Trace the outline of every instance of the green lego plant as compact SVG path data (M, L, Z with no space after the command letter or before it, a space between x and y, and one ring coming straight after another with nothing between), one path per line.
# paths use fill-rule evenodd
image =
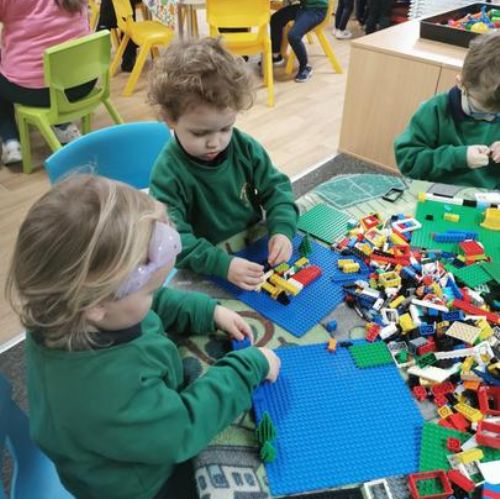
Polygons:
M299 251L300 256L307 258L309 257L312 252L312 247L309 234L307 233L306 233L301 242L298 249Z
M277 451L269 441L266 441L260 450L260 457L262 461L266 463L270 463L274 461L276 459L277 455Z
M256 429L256 436L259 443L263 446L266 442L270 442L276 438L276 430L269 414L266 410L263 414L263 416Z

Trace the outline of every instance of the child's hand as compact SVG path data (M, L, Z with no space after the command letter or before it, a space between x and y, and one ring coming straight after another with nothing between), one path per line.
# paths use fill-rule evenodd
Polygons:
M290 258L292 254L293 249L291 241L285 235L279 234L275 234L270 238L268 246L269 252L268 262L271 267L273 267L283 262L287 262Z
M239 314L221 305L216 305L214 312L214 321L218 328L228 333L233 339L240 341L247 337L249 338L251 343L253 343L253 337L251 328L242 318Z
M264 269L262 265L255 263L239 257L234 257L231 261L229 268L227 277L228 281L245 290L254 290L263 281Z
M281 362L279 357L271 350L263 347L259 347L259 349L264 356L268 362L269 366L269 370L266 379L271 382L275 382L278 377L280 370L281 366Z
M489 165L489 158L490 148L484 145L473 145L467 147L467 162L468 166L472 169L483 167Z
M490 155L492 160L496 163L500 163L500 141L497 141L490 145Z

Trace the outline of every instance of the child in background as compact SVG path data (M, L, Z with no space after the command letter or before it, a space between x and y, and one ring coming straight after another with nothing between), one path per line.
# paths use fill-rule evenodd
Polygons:
M337 5L337 9L335 13L335 26L333 30L333 35L338 39L348 39L352 37L351 31L347 30L347 25L351 16L352 12L354 8L354 0L339 0Z
M271 37L273 57L273 63L276 67L286 63L280 53L284 27L291 21L295 21L292 27L288 32L288 41L297 58L299 65L299 69L295 81L301 83L306 82L312 77L312 68L308 63L308 58L306 49L302 39L306 33L310 31L324 20L328 9L328 0L300 0L300 2L285 6L273 13L271 17Z
M169 213L181 235L183 248L176 265L196 272L221 277L244 289L254 289L263 279L263 266L238 257L233 257L214 245L252 226L262 219L262 209L266 215L266 222L270 237L268 262L273 266L289 259L292 253L291 240L296 231L297 212L289 179L274 167L262 146L253 139L234 127L238 111L251 107L253 96L253 82L243 59L234 57L223 48L219 40L209 38L170 46L156 64L152 78L149 96L152 103L159 105L162 116L175 134L175 139L169 141L157 160L152 172L150 193L169 207Z
M7 284L7 293L28 332L26 339L27 371L31 434L42 449L55 463L63 484L75 497L117 499L158 499L166 497L192 497L186 492L174 491L174 468L198 453L242 412L250 407L252 390L264 379L275 381L279 371L279 360L270 349L251 347L228 354L190 385L183 387L183 364L175 345L165 334L165 330L185 334L212 331L217 327L227 331L233 338L251 337L250 327L236 314L205 295L160 288L180 252L180 237L165 217L165 207L147 195L124 184L82 174L61 182L34 204L21 226Z
M479 36L471 42L469 50L465 58L461 74L457 79L459 84L446 93L439 94L422 104L411 120L407 128L395 141L395 153L398 165L402 173L412 178L430 181L495 189L500 189L500 31Z

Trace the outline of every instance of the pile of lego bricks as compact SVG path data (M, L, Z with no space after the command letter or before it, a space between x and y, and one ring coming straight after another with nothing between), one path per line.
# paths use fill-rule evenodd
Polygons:
M477 287L468 287L449 271L450 265L479 265L488 258L475 232L455 230L433 235L437 243L448 236L462 249L461 253L412 247L412 236L423 227L417 219L396 214L385 221L376 213L362 219L349 221L349 234L331 247L345 258L355 256L362 259L370 268L369 278L346 283L343 287L346 303L366 320L366 339L371 342L385 341L397 366L406 371L408 383L417 400L434 404L438 427L452 435L459 431L463 438L448 437L441 440L442 461L420 466L420 472L409 477L409 487L413 498L465 497L477 492L482 481L481 462L500 460L500 323L499 281L494 277Z

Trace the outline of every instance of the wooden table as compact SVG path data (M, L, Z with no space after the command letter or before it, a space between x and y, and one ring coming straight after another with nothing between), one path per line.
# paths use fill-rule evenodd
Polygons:
M421 102L440 92L447 90L455 84L455 79L462 66L467 50L456 46L419 38L419 21L410 21L356 40L352 42L339 146L340 151L392 170L397 169L393 151L393 141L401 133Z

